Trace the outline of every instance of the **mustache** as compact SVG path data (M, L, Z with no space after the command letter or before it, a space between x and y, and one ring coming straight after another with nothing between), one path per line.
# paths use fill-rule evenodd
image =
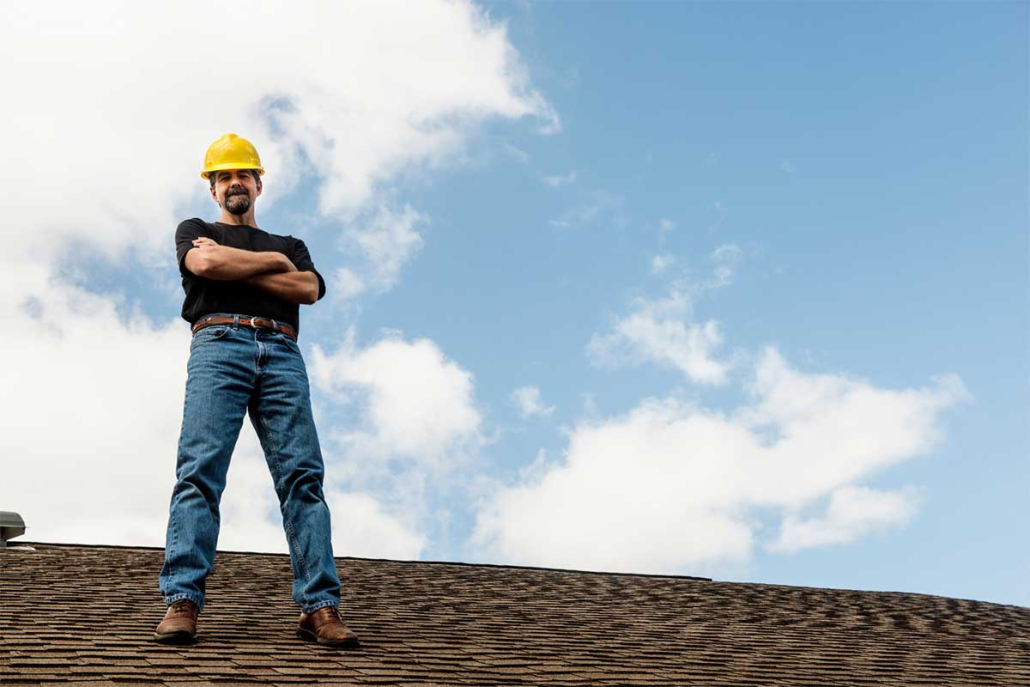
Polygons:
M226 191L226 196L239 195L247 195L247 191L241 186L232 186Z

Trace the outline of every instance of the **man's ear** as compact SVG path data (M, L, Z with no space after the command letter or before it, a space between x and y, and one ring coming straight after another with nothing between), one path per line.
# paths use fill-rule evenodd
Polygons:
M211 185L209 190L212 198L216 203L220 207L222 206L221 205L218 201L216 192L215 187L214 185Z
M262 192L263 185L261 180L260 177L256 177L256 196L260 196Z

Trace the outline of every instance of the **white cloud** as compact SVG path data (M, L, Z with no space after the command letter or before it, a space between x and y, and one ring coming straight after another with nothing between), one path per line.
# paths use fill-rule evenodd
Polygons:
M823 517L804 520L789 514L782 522L779 537L768 547L772 550L787 553L818 546L849 543L871 532L904 525L912 518L918 508L920 499L917 490L910 488L894 491L880 491L858 486L845 486L831 492L829 505Z
M777 434L778 440L769 447L772 462L783 470L769 470L763 477L764 488L780 496L777 502L791 503L806 502L848 482L860 479L867 472L877 471L929 451L944 441L944 436L937 419L940 412L971 397L957 375L949 374L934 378L935 387L931 389L882 390L840 375L806 374L790 368L774 348L766 347L747 390L757 401L739 410L733 420L759 435ZM761 500L763 495L758 492L753 498Z
M543 182L547 185L553 188L558 188L575 182L578 173L574 170L566 175L555 175L543 177Z
M46 284L30 289L32 306L26 309L7 292L0 301L0 316L18 335L5 338L3 349L6 360L0 402L5 421L4 474L0 484L0 503L4 509L21 513L30 529L26 538L97 543L162 545L175 470L176 445L181 424L189 333L171 318L162 322L148 322L137 312L133 321L118 314L115 302L68 286L48 289Z
M556 407L550 406L545 406L542 400L539 388L528 386L516 389L510 395L511 402L517 407L524 418L533 417L549 418L553 413Z
M409 342L392 333L365 349L356 348L352 331L336 352L328 353L315 344L311 361L312 378L317 387L337 397L340 403L353 405L355 396L360 394L363 423L358 429L338 436L350 453L364 464L370 461L409 460L434 469L444 469L462 461L480 442L481 415L475 406L473 376L448 358L431 340L421 339Z
M336 272L338 283L344 290L344 294L351 296L360 294L370 287L380 292L390 290L396 283L401 269L424 246L424 239L416 229L418 225L426 222L428 218L407 206L397 211L381 205L364 221L356 221L350 224L341 235L340 244L341 254L361 257L354 269L342 268Z
M713 385L724 384L731 364L714 359L714 350L723 343L717 320L710 320L702 325L688 322L692 308L690 296L684 290L675 289L668 297L655 301L637 298L631 312L626 316L614 319L609 332L592 336L587 348L588 355L594 364L606 366L652 362L676 368L694 382Z
M678 225L672 220L667 218L663 218L659 220L659 227L661 236L663 237L674 229Z
M399 332L385 332L383 338L365 348L357 347L353 328L334 352L315 344L309 368L313 385L327 394L330 401L323 414L336 414L331 424L323 424L320 433L327 464L327 494L348 494L350 512L348 519L368 517L366 524L349 522L340 542L353 554L413 558L423 551L434 531L434 523L444 517L445 505L470 486L467 474L474 474L479 453L488 440L481 433L482 417L475 403L473 376L445 356L436 344L424 338L407 342Z
M346 300L354 298L368 290L368 285L365 280L357 274L352 268L340 267L333 271L328 281L327 290L327 296L334 299Z
M335 555L408 560L418 559L427 544L426 538L401 519L385 512L381 503L370 494L358 493L332 492L326 496L333 518L333 546Z
M723 343L718 321L711 319L702 324L693 322L693 302L706 291L725 287L731 283L742 252L736 244L722 244L708 256L714 266L711 278L693 283L680 279L673 281L668 296L656 300L636 298L628 315L613 318L608 332L593 334L586 351L594 364L609 367L650 362L679 369L690 381L711 385L721 385L727 381L727 374L734 364L733 360L722 361L715 358L715 350ZM652 257L651 274L662 275L676 260L670 253L665 253Z
M729 415L673 398L645 400L625 415L579 423L570 433L565 459L536 469L532 475L483 498L477 520L475 540L490 555L515 563L645 572L694 572L747 561L761 532L761 515L779 511L787 518L778 545L781 550L828 542L846 532L856 537L885 522L903 522L909 514L894 495L870 494L852 486L891 465L928 453L942 440L939 413L969 397L957 375L942 375L931 388L890 390L836 375L809 374L790 369L775 349L767 348L754 364L754 402ZM790 519L802 508L832 494L837 495L824 522L804 524Z

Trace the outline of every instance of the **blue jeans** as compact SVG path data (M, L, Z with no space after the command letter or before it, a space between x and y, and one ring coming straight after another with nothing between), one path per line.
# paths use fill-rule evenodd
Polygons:
M278 496L292 563L294 599L306 614L323 607L340 605L340 584L332 551L330 513L323 494L324 466L311 409L309 387L305 365L298 344L285 334L239 325L238 320L231 324L205 327L192 336L184 410L166 540L165 561L158 578L167 605L187 598L203 609L206 577L213 568L219 528L219 506L229 464L246 413L258 435Z

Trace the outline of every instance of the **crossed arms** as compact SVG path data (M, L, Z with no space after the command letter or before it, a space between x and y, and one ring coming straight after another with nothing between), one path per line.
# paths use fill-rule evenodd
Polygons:
M185 264L192 273L205 278L224 281L242 281L292 303L309 305L316 302L319 294L319 281L315 273L308 271L300 272L288 257L276 251L256 252L218 245L212 238L202 237L193 240L193 248L186 253Z

